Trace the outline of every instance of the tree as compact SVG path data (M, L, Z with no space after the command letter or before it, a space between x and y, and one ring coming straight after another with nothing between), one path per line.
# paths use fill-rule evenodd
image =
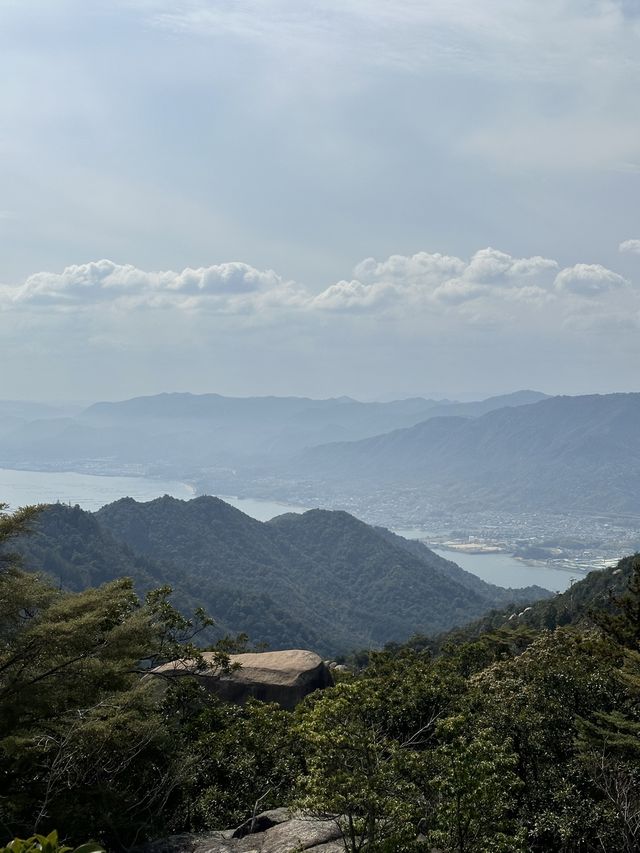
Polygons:
M196 633L211 622L200 612L192 621L181 616L169 603L169 587L151 593L144 604L139 601L128 578L78 593L68 593L55 589L40 577L24 571L6 548L12 537L24 533L36 510L28 509L12 515L0 511L0 678L0 821L12 835L27 834L56 825L77 841L92 833L114 846L126 845L159 821L162 807L180 781L180 764L168 722L162 715L164 690L157 680L143 677L155 662L184 657L195 660L196 668L207 666L193 642ZM216 662L223 666L229 659L221 652Z
M430 820L431 829L427 836L433 845L449 853L514 853L524 850L524 832L514 817L518 791L522 785L516 774L517 756L511 751L509 740L500 742L491 729L479 727L461 714L441 722L437 729L444 742L434 752L438 770L433 783L437 793L434 813Z
M630 570L630 576L626 592L619 597L609 593L609 607L592 612L591 617L602 631L619 645L629 650L640 651L640 553L619 563L619 569L628 561Z
M498 742L508 742L517 757L515 769L519 781L516 811L521 824L526 830L529 849L538 853L592 849L586 845L587 839L595 839L607 819L601 797L585 774L579 758L576 742L580 718L592 718L597 711L610 711L620 699L621 691L616 672L620 656L612 645L594 632L581 632L571 629L557 629L553 632L544 632L520 655L512 660L495 663L473 678L468 701L469 712L495 733Z
M253 700L242 706L223 702L195 685L178 685L167 698L165 708L174 735L179 741L179 752L183 772L182 781L167 805L172 829L196 831L238 825L254 813L283 805L301 768L292 732L292 715L275 705Z
M325 818L333 818L339 823L347 852L357 853L366 845L367 850L393 849L400 851L412 844L416 836L416 825L422 813L422 788L418 781L421 768L417 752L406 748L389 734L383 707L373 683L362 680L340 684L320 697L301 717L297 727L306 761L306 773L301 777L299 805L304 809Z
M619 596L610 595L608 608L591 613L593 620L618 651L619 665L615 671L620 688L620 697L614 708L600 709L588 716L584 714L578 721L578 732L576 741L580 761L585 773L603 797L609 819L601 831L603 845L627 853L638 850L640 843L640 554L620 562L620 566L628 562L631 572L626 592Z

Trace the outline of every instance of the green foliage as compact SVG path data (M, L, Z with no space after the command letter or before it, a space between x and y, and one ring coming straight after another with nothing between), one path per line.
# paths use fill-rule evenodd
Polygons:
M439 727L439 735L445 740L435 751L436 774L432 782L436 792L436 797L429 835L430 842L438 848L459 853L514 853L525 850L525 834L515 817L518 796L523 783L517 776L518 757L513 751L509 741L500 740L492 729L476 727L473 722L461 715L446 719Z
M19 831L37 830L43 823L58 823L73 837L88 832L115 838L128 829L121 805L135 797L139 801L139 814L148 816L163 798L163 782L158 780L157 767L167 740L165 730L157 724L157 692L151 682L143 683L137 673L140 660L154 658L157 650L165 645L164 634L149 610L140 606L127 580L77 594L50 593L47 605L23 610L30 614L0 658L0 758L5 769L0 780L0 813L3 823ZM15 581L20 586L23 578L17 574ZM139 798L138 787L145 793Z
M518 776L524 787L519 809L520 819L527 829L529 848L534 851L570 850L590 835L595 837L603 818L598 802L580 768L575 743L579 718L614 707L621 698L620 686L615 674L619 659L618 651L595 633L581 634L565 629L560 629L553 633L544 632L520 655L511 660L497 663L474 677L470 700L473 713L487 722L500 739L510 742L518 758Z
M593 853L597 850L636 851L640 843L640 806L638 733L640 729L640 655L635 649L637 593L633 573L627 594L607 596L607 583L619 589L620 577L629 580L633 560L623 560L617 569L592 575L574 590L583 617L572 630L538 631L527 624L503 625L488 633L473 634L471 643L450 636L430 667L449 691L434 733L423 746L425 814L414 830L421 828L431 846L443 851L482 850L526 850L530 853ZM382 677L392 690L395 666L408 697L412 695L412 676L405 670L409 647L429 645L416 639L403 647L392 647L383 655L370 655L363 679ZM593 627L595 623L602 624L605 634ZM607 610L594 608L594 599Z
M168 696L163 708L178 740L182 774L181 781L167 806L173 829L194 831L238 825L252 813L279 806L286 800L300 770L300 761L291 730L291 715L277 706L253 700L243 706L223 703L192 684L178 686Z
M628 577L627 589L620 595L616 595L611 589L609 592L608 609L599 611L592 614L594 620L599 627L618 644L628 649L640 652L640 553L624 562L624 575ZM619 565L617 571L623 574L623 565Z
M99 844L92 842L87 842L75 848L61 844L58 839L58 833L54 830L46 836L42 835L35 835L25 839L16 838L11 841L4 847L0 847L0 853L104 853L104 849Z
M302 742L307 770L299 781L299 807L321 816L338 818L347 850L356 853L366 845L367 850L406 850L416 837L415 827L423 811L424 799L422 792L422 763L418 752L394 738L377 686L373 681L364 680L341 684L322 696L301 713L296 731Z
M0 821L15 834L37 832L43 824L62 826L72 839L91 833L119 846L161 822L161 809L176 784L177 759L171 733L161 715L163 691L155 680L142 677L149 667L168 658L188 657L204 664L192 640L209 622L202 612L192 620L185 619L168 603L168 587L150 594L145 604L141 604L126 578L78 593L61 592L7 560L0 575ZM2 535L5 540L23 529L28 513L2 517ZM221 652L217 661L224 665L228 658ZM132 807L137 817L133 826L130 814Z
M149 668L168 659L188 658L196 669L207 666L197 642L211 625L203 610L188 620L173 607L166 584L139 599L130 580L122 579L70 593L26 572L9 553L12 541L34 522L33 509L12 516L0 511L0 721L0 822L9 837L20 834L3 849L18 853L70 853L54 835L32 835L58 825L73 845L91 835L113 851L171 833L211 830L240 823L262 810L288 803L339 822L347 852L396 853L435 849L448 853L590 853L606 850L634 853L640 848L640 652L638 645L640 570L637 557L621 562L619 572L600 573L573 587L572 626L540 631L541 604L516 626L489 616L482 631L433 643L423 636L360 657L362 671L306 699L292 714L256 701L241 707L220 702L192 679L167 681L149 676ZM346 566L360 540L340 537L333 545L335 565ZM380 557L371 552L352 567L351 581L357 585ZM318 550L324 550L326 530L314 516L312 528ZM228 664L228 644L220 648L214 665L223 670ZM73 853L94 853L96 846L89 843Z
M0 501L0 547L0 563L3 567L15 563L18 558L15 554L7 551L5 546L13 540L30 532L32 524L42 507L37 506L26 506L11 514L7 512L8 504Z
M640 557L625 557L609 569L592 571L585 578L571 586L568 590L549 599L537 601L524 611L513 607L503 610L491 610L480 619L431 639L430 646L434 651L439 651L451 643L456 645L475 640L488 633L500 632L553 630L558 627L579 626L587 628L601 623L608 613L613 613L620 607L617 603L619 596L624 594L634 571L634 564Z
M590 715L579 718L576 744L581 767L597 792L608 802L607 819L600 833L604 845L626 853L631 853L640 848L640 554L626 561L630 572L627 589L621 596L610 595L609 609L593 612L593 618L607 637L620 648L622 664L615 671L621 695L615 707L608 709L599 709Z

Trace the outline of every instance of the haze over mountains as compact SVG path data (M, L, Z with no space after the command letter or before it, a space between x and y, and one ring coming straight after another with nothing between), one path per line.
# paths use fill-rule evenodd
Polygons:
M496 408L521 405L545 398L540 392L524 391L478 402L453 403L415 398L382 403L374 402L364 403L346 397L321 400L292 397L226 397L216 394L195 395L186 393L163 394L112 403L95 403L72 417L57 417L45 414L46 409L29 419L23 406L6 404L0 411L0 465L58 466L85 467L95 459L116 467L137 465L183 476L198 473L208 466L260 465L270 466L307 447L339 440L355 440L414 425L428 418L455 415L474 417Z
M348 509L368 521L403 528L445 514L448 528L459 528L458 519L469 512L481 517L474 529L505 527L503 521L533 514L609 517L625 528L620 537L613 537L607 556L618 556L617 542L634 545L640 512L640 393L551 397L536 391L524 391L469 403L415 399L363 403L346 397L319 400L293 397L231 397L177 393L98 403L63 417L50 408L7 403L0 406L0 467L82 471L93 473L130 473L185 480L202 493L242 495L305 505ZM527 533L511 526L510 541L529 536L543 541L549 522L541 527L535 520ZM567 532L562 524L552 532L556 538ZM581 528L570 535L584 538L586 531Z
M419 486L425 497L462 510L489 505L497 509L634 513L640 515L640 394L614 394L605 396L553 397L528 406L501 408L476 418L442 417L426 420L415 426L356 442L333 444L306 450L289 469L298 477L319 481L348 482L352 492L381 486Z
M527 602L551 595L539 587L508 591L484 582L422 546L367 525L344 512L313 510L302 515L286 514L266 523L258 522L215 497L201 497L185 502L167 496L144 504L124 498L93 514L65 505L48 505L37 521L33 534L21 541L19 547L29 568L44 571L65 588L80 590L125 575L133 578L140 592L168 583L176 589L176 602L187 611L201 605L215 618L222 632L247 632L253 642L266 642L273 648L308 647L332 654L363 646L378 646L390 640L403 641L415 632L430 633L441 631L477 618L489 609L515 602Z

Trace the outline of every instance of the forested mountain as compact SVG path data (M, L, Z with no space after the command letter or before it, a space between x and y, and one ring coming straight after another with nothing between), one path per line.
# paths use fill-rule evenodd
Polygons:
M124 498L92 514L58 504L44 509L32 535L19 542L28 567L46 571L55 581L70 589L80 589L125 575L132 577L141 591L168 583L177 589L177 603L186 609L201 605L217 620L221 630L233 633L246 632L254 642L266 642L274 648L307 647L331 654L359 646L379 646L390 640L401 641L416 631L433 633L462 624L510 600L529 601L549 594L537 587L507 591L480 581L423 546L417 549L392 534L371 527L343 512L313 510L302 515L285 515L266 523L258 522L215 497L201 497L185 502L167 496L145 504Z
M640 557L627 558L609 572L592 575L554 603L576 604L567 623L552 630L509 622L473 635L452 634L430 654L414 643L371 654L362 672L345 672L334 686L314 692L290 712L258 700L242 705L224 703L196 679L149 678L158 663L173 660L206 663L193 643L191 627L161 592L141 605L126 578L79 592L68 592L25 570L7 553L33 517L29 509L10 516L0 510L0 629L0 842L54 829L72 846L58 846L54 835L39 846L15 841L10 849L68 850L91 837L110 850L224 851L326 849L461 853L637 853L640 836L639 740L640 654ZM373 557L363 529L343 540L350 523L343 513L310 513L298 519L286 516L263 526L304 544L312 556L328 551L332 562L351 561L361 551L365 564ZM131 555L99 528L96 518L67 507L53 507L37 538L58 532L64 560L76 561L84 541L93 540L96 551L88 576L100 577L101 550L122 569ZM222 507L197 505L193 529L210 516L239 529L240 521ZM316 815L334 815L329 844ZM151 548L157 532L151 522L141 541ZM152 573L151 561L133 557L133 567ZM303 820L288 820L288 809L306 812ZM216 667L225 667L224 651L217 649ZM138 533L146 518L137 514L134 526ZM536 605L517 619L543 610ZM127 507L115 505L122 522ZM393 537L380 539L393 548ZM258 816L259 809L279 809ZM168 504L161 517L170 520Z
M75 591L97 586L124 576L132 579L139 594L168 584L174 589L173 600L184 612L193 612L199 605L215 616L216 630L207 632L208 639L227 634L249 633L255 642L266 642L276 647L296 647L323 648L323 637L311 626L306 624L287 606L279 606L265 588L257 592L229 585L222 571L215 577L209 577L204 588L196 572L190 571L190 563L172 562L167 558L153 559L117 540L93 514L76 507L57 504L44 507L30 533L15 544L30 570L45 572L58 586Z
M418 486L423 497L456 509L486 508L513 511L523 510L613 512L640 513L640 393L551 398L529 405L499 409L474 419L455 417L437 417L408 428L356 442L337 443L309 449L288 470L289 476L317 483L349 482L349 491L370 491L375 487Z
M523 405L545 396L537 392L522 391L474 403L451 403L415 398L382 403L376 402L363 403L346 397L321 400L292 397L259 397L237 398L211 394L176 393L134 398L126 401L97 403L72 417L56 417L45 407L32 407L0 406L0 465L42 465L48 467L81 467L95 460L113 468L135 465L151 472L161 470L183 476L217 466L227 469L235 464L269 466L307 447L337 440L354 440L418 423L434 415L440 416L450 411L471 417L499 407Z

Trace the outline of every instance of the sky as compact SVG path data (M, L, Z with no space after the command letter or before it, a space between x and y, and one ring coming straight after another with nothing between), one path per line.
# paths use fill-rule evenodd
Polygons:
M75 0L0 0L0 332L4 370L1 397L23 399L115 399L170 390L232 394L289 394L375 398L421 394L499 393L526 387L557 394L640 390L640 2L634 0Z

